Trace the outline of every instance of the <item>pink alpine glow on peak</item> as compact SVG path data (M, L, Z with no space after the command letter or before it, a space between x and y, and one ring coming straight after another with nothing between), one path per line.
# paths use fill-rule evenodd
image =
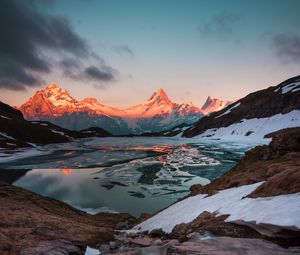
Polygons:
M72 97L67 90L60 87L55 83L50 83L45 89L39 90L26 102L16 109L21 110L25 118L37 118L45 116L61 116L65 114L77 112L85 112L91 115L101 115L126 118L149 118L155 116L166 116L172 113L181 115L190 114L202 114L201 110L191 103L184 103L180 104L172 102L168 97L167 93L162 89L160 89L154 93L152 95L147 101L141 104L124 109L116 108L102 104L96 98L86 98L80 101Z
M233 103L233 101L223 100L217 98L213 98L209 96L208 97L202 107L201 110L204 114L208 114L212 112L219 111L227 106L232 103Z

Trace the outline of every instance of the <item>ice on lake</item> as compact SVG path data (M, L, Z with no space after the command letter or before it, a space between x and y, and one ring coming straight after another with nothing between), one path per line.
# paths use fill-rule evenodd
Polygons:
M84 139L64 144L56 144L35 148L34 154L27 153L24 157L17 155L14 159L11 155L8 160L3 156L1 165L0 178L13 184L44 195L66 202L75 207L90 213L95 213L103 211L110 212L128 212L135 216L139 216L142 212L153 213L173 203L188 194L190 186L197 183L205 185L231 168L252 145L237 143L200 143L199 140L178 138L123 138L104 138Z

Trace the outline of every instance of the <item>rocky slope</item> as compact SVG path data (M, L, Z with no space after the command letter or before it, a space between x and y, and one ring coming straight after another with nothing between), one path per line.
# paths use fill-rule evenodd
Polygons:
M287 80L276 86L272 87L252 93L219 111L206 116L188 130L184 131L183 136L188 137L192 137L196 136L213 139L231 139L262 138L264 135L274 131L289 127L293 127L300 126L300 75Z
M84 213L56 200L41 196L0 181L0 216L1 220L0 229L0 254L7 255L21 254L25 255L34 254L83 254L88 244L93 245L104 243L112 239L114 231L123 222L123 226L129 225L136 220L127 214L105 214L91 215Z
M109 136L110 134L106 131L99 128L97 133L88 132L84 131L84 132L71 131L60 127L45 121L28 121L24 119L21 112L1 102L0 103L0 148L4 148L11 149L22 147L31 147L37 145L41 145L45 144L54 143L66 142L76 138L82 138L94 136Z
M183 123L193 123L204 115L199 108L190 103L186 103L178 104L171 101L168 97L165 91L161 89L156 92L144 103L124 109L115 108L102 104L93 98L89 98L79 101L72 97L66 90L61 88L56 84L50 84L45 89L37 91L34 96L18 108L24 115L26 119L33 120L46 120L66 128L74 130L79 130L91 127L102 127L115 134L142 133L146 131L155 132L167 129Z

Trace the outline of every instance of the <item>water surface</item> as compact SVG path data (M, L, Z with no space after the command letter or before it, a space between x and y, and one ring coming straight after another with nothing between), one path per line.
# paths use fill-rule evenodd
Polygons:
M93 213L104 211L128 212L138 217L142 212L153 213L173 203L188 194L189 187L196 183L207 184L227 171L236 163L252 145L246 144L212 142L214 143L202 143L195 139L171 138L95 138L78 140L71 143L50 145L36 148L35 155L0 163L0 179L8 181L16 185L46 196L66 202L77 208Z

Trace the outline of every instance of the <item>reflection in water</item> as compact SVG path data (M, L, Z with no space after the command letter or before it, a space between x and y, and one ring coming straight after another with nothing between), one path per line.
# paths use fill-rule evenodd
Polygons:
M66 175L69 175L73 173L73 170L68 168L62 168L58 169L60 172Z
M153 213L167 206L186 195L191 185L198 183L205 185L232 167L248 147L243 148L231 146L220 147L215 144L183 144L181 139L153 138L109 138L101 139L89 139L75 143L47 146L39 148L43 155L21 159L13 162L0 164L0 168L13 169L19 169L32 168L30 171L18 170L23 174L16 175L16 170L5 170L5 176L13 175L14 185L20 186L38 193L64 201L78 208L95 213L99 211L111 211L128 212L136 216L143 212Z

